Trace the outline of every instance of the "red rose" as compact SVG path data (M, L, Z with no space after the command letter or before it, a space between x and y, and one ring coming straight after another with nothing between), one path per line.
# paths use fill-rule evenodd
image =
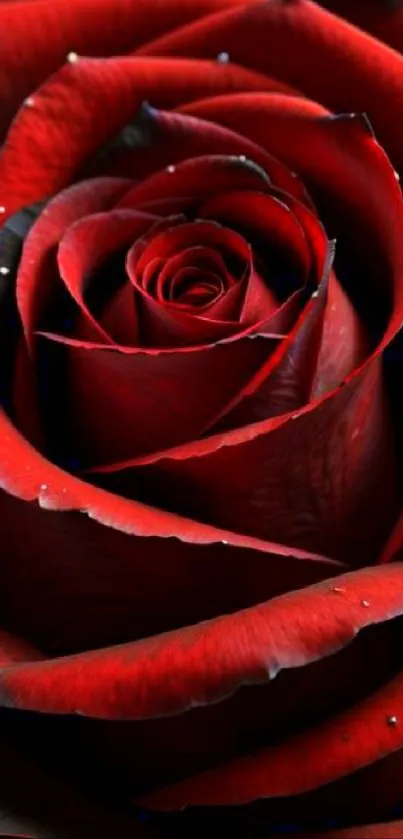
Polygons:
M396 172L403 168L403 59L385 44L307 0L196 0L181 4L174 0L9 0L0 5L0 26L6 37L0 64L3 142L0 152L1 408L0 460L1 610L0 657L2 808L13 815L27 837L179 836L217 828L244 836L309 835L340 837L402 836L403 823L390 821L402 801L403 689L400 642L403 610L401 491L399 387L401 359L385 367L385 354L403 322L403 202ZM364 18L357 4L340 4L341 11L386 40L400 14L392 5Z

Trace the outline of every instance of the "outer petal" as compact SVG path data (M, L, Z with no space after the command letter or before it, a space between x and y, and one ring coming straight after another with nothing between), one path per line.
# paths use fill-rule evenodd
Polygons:
M382 823L351 827L333 831L328 831L321 833L321 839L399 839L403 834L403 821L395 821ZM318 833L312 834L305 833L300 835L302 839L317 839ZM296 839L299 838L297 833Z
M403 53L403 12L399 0L381 0L369 4L360 2L360 0L321 0L321 4L335 14L345 18L362 29L368 31L372 35L399 52Z
M0 83L0 93L2 108L0 134L3 134L21 101L61 65L70 51L74 50L80 54L99 56L115 55L127 52L150 40L187 22L210 14L220 9L236 5L237 0L196 0L190 4L173 0L166 0L163 4L146 0L72 0L58 0L57 5L51 0L42 0L41 4L32 0L25 0L21 4L4 2L0 6L0 30L7 33L7 38L3 44ZM58 34L49 41L49 32Z
M248 685L246 698L249 692L259 714L267 707L263 687L254 692L253 683L261 684L284 668L297 668L333 653L350 643L361 628L400 615L403 607L400 564L383 569L366 569L261 605L252 610L130 645L56 660L3 667L0 678L2 702L54 712L76 710L93 715L128 717L180 713L180 721L192 720L183 711L186 707L213 703L230 695L243 683ZM183 803L225 803L246 801L261 795L288 795L325 783L398 748L401 741L400 726L388 723L389 714L400 713L399 679L350 711L298 736L178 785L147 797L147 804L171 808ZM333 672L343 664L334 657L330 667ZM298 760L305 760L306 772L298 771ZM209 785L210 775L220 782L213 787ZM272 762L277 766L278 772L266 771ZM251 769L246 775L237 774L244 766ZM316 760L320 748L324 759ZM162 678L166 668L170 678ZM307 753L301 748L306 740ZM168 719L166 737L171 726ZM310 679L308 667L305 681ZM215 707L225 710L225 704Z
M221 804L230 805L247 803L257 798L289 796L324 785L336 779L349 774L402 748L402 737L394 723L388 721L396 715L388 713L391 706L401 715L403 704L403 680L401 675L369 698L359 703L350 710L337 716L305 733L290 738L285 742L223 766L146 797L142 801L149 806L164 809L179 809L187 805L208 806Z
M248 610L180 630L128 644L57 659L5 665L0 669L0 696L2 705L57 713L78 713L106 718L139 719L179 714L193 707L217 702L229 697L243 685L259 684L274 678L284 669L300 667L336 652L352 641L362 628L401 616L403 612L402 565L398 563L382 568L364 569L270 601ZM401 676L396 681L396 702L402 702ZM400 743L402 735L395 732L391 743Z
M139 50L139 54L189 55L210 58L225 49L235 62L275 76L289 84L297 86L304 94L337 112L349 110L365 110L369 115L382 142L398 168L403 164L402 137L396 125L396 115L403 107L403 59L394 51L308 0L293 2L277 2L257 2L217 13L214 18L206 19L187 25L152 42Z
M22 106L8 133L6 141L0 152L0 202L7 208L5 216L34 201L53 194L69 184L85 163L123 128L138 111L145 98L159 107L172 107L201 97L233 90L265 89L265 77L232 65L228 67L209 61L184 60L156 58L116 58L107 60L81 59L73 64L68 63L36 92L31 107Z

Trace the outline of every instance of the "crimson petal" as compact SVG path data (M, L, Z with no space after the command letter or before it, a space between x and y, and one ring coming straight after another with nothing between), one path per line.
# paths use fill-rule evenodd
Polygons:
M122 179L110 179L104 178L80 183L68 189L51 201L42 215L31 229L25 242L17 276L17 301L27 344L32 353L33 347L33 333L38 326L38 322L50 297L60 282L58 278L54 260L56 247L67 228L83 216L110 208L128 188L130 182Z
M57 713L76 713L105 718L140 719L179 714L193 707L214 703L229 697L243 685L261 684L276 677L282 669L297 668L334 653L353 641L359 631L369 626L394 619L403 613L402 565L398 563L379 568L363 569L272 600L241 612L137 642L62 658L3 666L0 670L1 703L6 706ZM383 691L390 694L389 707L402 700L402 676ZM383 720L385 753L399 744L402 732L389 731ZM311 749L312 769L318 775L329 773L326 765L316 759L316 750ZM282 772L275 776L266 774L264 781L275 788L283 784ZM298 789L301 790L301 776L295 765L289 762L284 772L298 779ZM380 746L375 739L369 738L368 749L376 754ZM307 754L300 748L300 760L307 760ZM245 784L243 801L250 798ZM357 760L347 748L347 757ZM375 697L367 702L377 704ZM358 716L352 710L353 721ZM366 762L363 754L357 758ZM307 779L303 786L310 788ZM216 792L221 797L222 788Z
M291 85L295 85L308 97L324 104L333 111L364 110L369 113L381 140L396 166L402 166L402 134L396 127L395 115L403 106L403 58L379 41L308 0L293 2L250 3L219 12L213 17L185 25L139 49L139 55L191 55L206 58L216 56L224 46L233 61L278 78ZM301 98L301 109L305 105Z
M234 5L237 0L197 0L190 6L185 2L174 0L165 0L163 7L148 0L120 0L103 0L95 5L91 0L60 0L56 9L53 2L43 2L39 4L25 1L23 16L20 5L2 2L0 9L0 29L9 34L3 51L0 81L0 93L2 102L1 135L24 98L62 64L70 50L74 49L81 55L105 56L124 53L175 27L184 23L210 14L221 8ZM58 32L58 37L49 41L48 33Z
M196 61L191 59L136 58L86 59L68 63L35 92L32 107L22 107L16 116L0 151L0 203L6 207L5 217L23 206L53 194L65 187L76 177L82 166L126 125L138 110L145 99L160 107L171 107L204 96L236 89L265 89L265 78L243 68L229 67L224 69L216 63ZM52 168L47 164L52 158Z
M195 439L237 392L243 388L279 340L276 336L258 336L253 340L247 337L217 344L179 350L138 349L128 350L104 347L44 332L47 341L65 346L67 355L64 370L64 389L69 406L69 412L65 419L77 453L87 467L131 458Z
M86 216L68 228L59 245L57 259L60 276L71 295L78 305L90 324L93 339L114 345L114 341L102 327L99 321L95 319L84 300L84 296L92 276L107 258L130 246L137 237L143 235L155 222L155 216L131 211L113 210L107 213ZM138 329L136 310L133 302L123 313L123 320L119 330L127 337L128 344L136 344ZM125 294L125 302L130 302Z
M252 160L268 173L272 182L310 207L310 202L302 182L297 176L259 145L249 140L244 136L216 123L201 119L183 113L161 111L144 103L135 121L127 130L135 134L135 139L127 151L108 147L92 165L91 173L109 174L130 176L141 180L165 166L177 164L189 158L212 155L242 156ZM323 115L327 113L326 109L316 108L313 113Z

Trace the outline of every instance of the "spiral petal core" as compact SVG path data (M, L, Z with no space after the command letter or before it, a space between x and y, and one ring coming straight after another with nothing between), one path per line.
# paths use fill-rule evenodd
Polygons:
M401 160L402 143L391 105L402 101L402 59L307 0L265 3L214 0L160 4L154 17L142 2L102 2L101 23L86 51L97 57L112 34L117 53L136 47L134 56L84 58L92 0L59 1L61 42L43 51L39 22L52 19L47 2L25 1L40 60L31 81L40 88L28 90L27 57L17 18L19 2L2 4L0 15L13 31L19 59L18 94L26 96L0 148L0 402L0 530L5 559L0 570L0 703L5 722L0 759L9 769L8 796L14 796L17 775L37 791L26 809L40 808L42 789L56 802L41 819L67 822L76 807L84 836L143 836L138 809L207 813L240 804L245 823L284 824L291 809L302 830L322 828L336 799L340 821L359 823L364 812L380 822L400 796L403 696L401 669L402 564L402 530L398 462L383 369L385 353L403 323L403 204L396 175L364 115L334 115L346 97L365 105L396 166ZM78 757L84 768L83 801L65 781ZM4 125L16 103L1 67ZM341 80L320 72L328 55L340 68ZM137 42L129 45L128 16L136 22ZM399 836L400 824L390 822L384 835ZM333 836L359 836L359 827ZM38 741L45 754L37 767Z

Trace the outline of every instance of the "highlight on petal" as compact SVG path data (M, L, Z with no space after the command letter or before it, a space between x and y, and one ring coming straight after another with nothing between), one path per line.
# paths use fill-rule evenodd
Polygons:
M190 4L173 0L165 0L163 9L158 2L154 3L149 0L104 0L95 4L92 0L58 0L57 6L50 0L45 0L39 4L33 0L29 0L24 3L22 14L21 6L14 2L2 2L0 8L0 30L9 33L4 45L0 75L0 93L2 104L0 135L3 135L17 108L26 97L53 72L66 62L66 57L73 51L79 55L104 56L121 54L134 49L144 43L189 21L209 15L219 9L234 5L238 0L195 0ZM57 31L58 38L49 39L49 32Z
M303 733L292 736L284 742L243 758L236 759L229 763L142 798L141 803L148 807L165 810L181 809L188 805L198 806L241 805L260 798L290 796L319 787L360 769L402 748L402 735L398 725L388 721L396 717L388 712L392 705L401 717L403 706L403 681L400 675L372 696L358 703L350 710L343 712Z
M83 58L73 63L67 63L35 92L33 107L23 107L16 116L0 151L0 202L6 209L5 218L23 206L51 195L70 184L85 164L123 129L138 111L144 99L150 101L157 107L168 108L203 97L233 90L266 89L265 77L234 65L225 70L215 62L186 59L124 57L109 59L95 59ZM53 166L47 165L50 158Z
M190 23L138 49L138 55L191 55L211 59L219 53L224 43L232 61L278 78L302 91L304 95L337 113L358 110L367 112L374 124L377 134L397 168L402 168L402 131L396 127L396 114L403 106L403 58L385 45L309 0L298 0L298 2L256 2L218 12L215 16Z
M398 617L403 613L402 568L399 563L385 567L365 569L280 597L241 612L137 642L62 658L13 665L0 668L0 696L2 705L54 713L78 713L96 717L122 719L142 719L182 713L191 708L220 701L229 697L243 685L261 684L276 677L282 669L297 668L332 654L349 644L363 628ZM392 702L401 702L401 676L385 691ZM394 743L402 735L385 727L385 743ZM322 773L322 763L316 761L313 748L310 752L316 772ZM287 771L297 778L299 773L293 762ZM282 784L281 772L276 780L270 777L269 784ZM371 740L367 748L378 749L377 743ZM248 800L248 781L244 789L244 801ZM299 749L300 760L307 758ZM377 703L376 697L365 701Z

